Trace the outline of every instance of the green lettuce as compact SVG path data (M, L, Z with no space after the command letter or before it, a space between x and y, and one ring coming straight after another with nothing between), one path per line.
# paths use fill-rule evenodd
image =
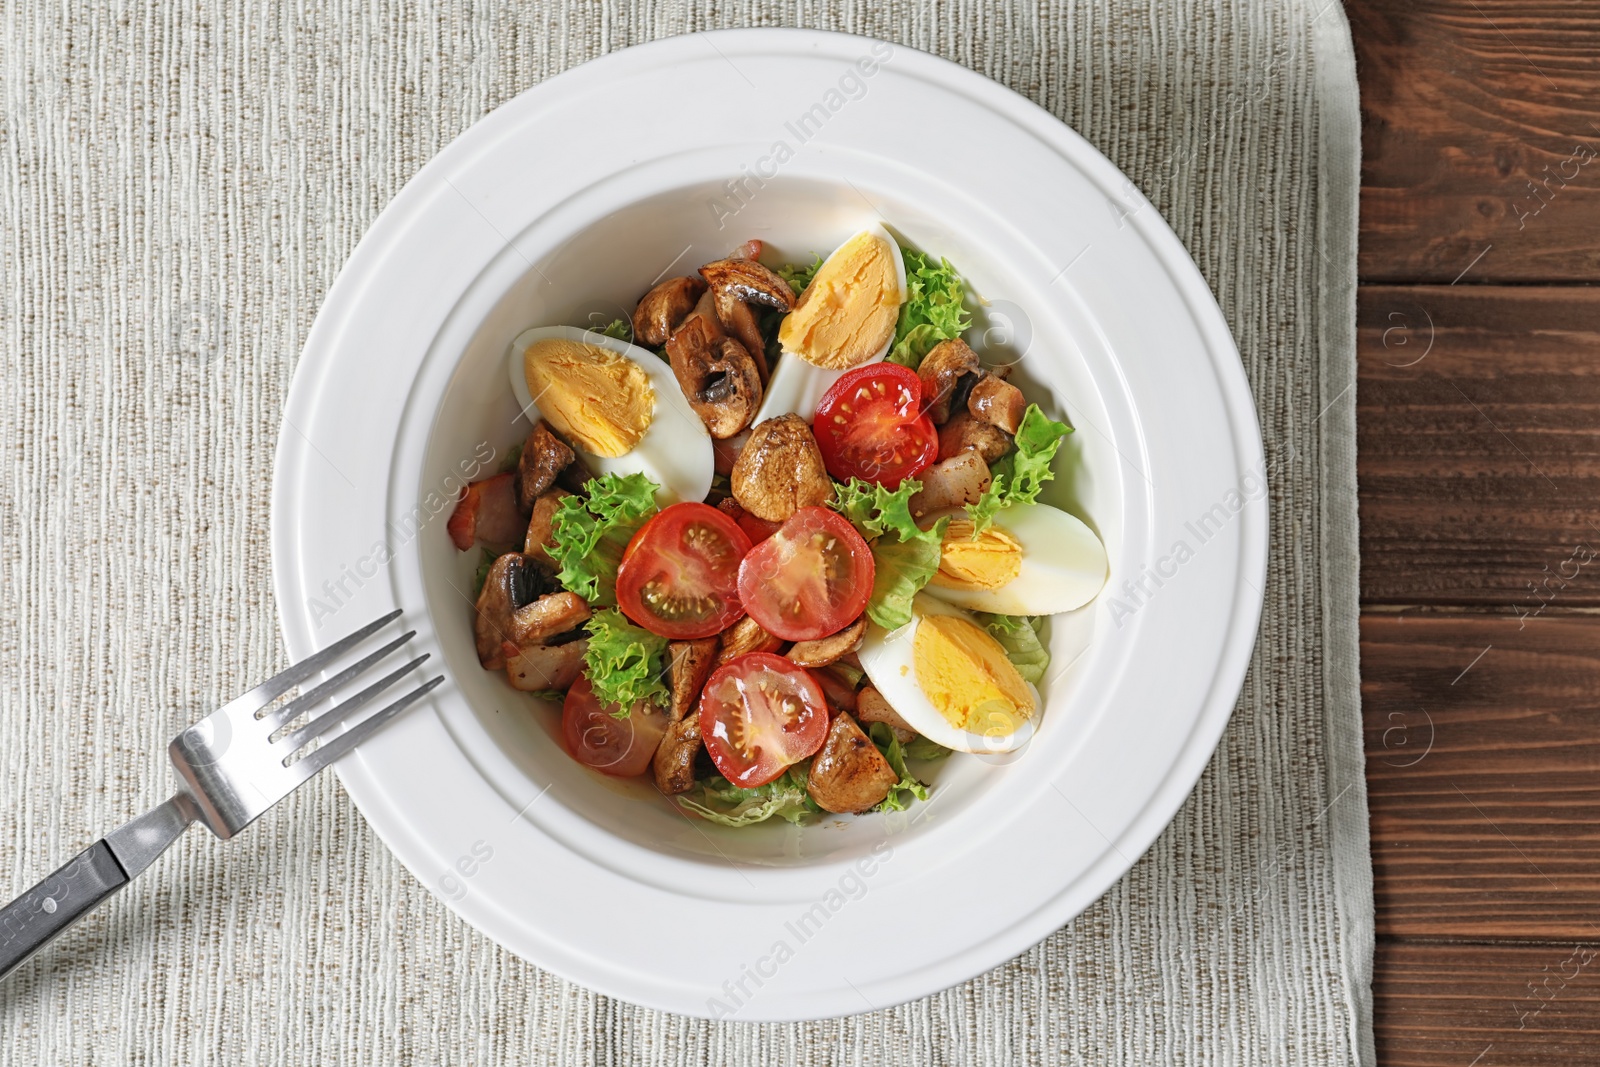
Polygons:
M998 512L1011 505L1036 503L1043 484L1054 477L1051 464L1063 438L1073 431L1069 425L1049 419L1036 404L1029 403L1014 439L1015 449L991 465L992 483L977 502L966 507L967 512L974 525L974 536L986 530Z
M814 253L812 263L808 265L787 264L777 268L776 273L786 281L797 296L803 293L812 281L823 262L822 258Z
M942 341L956 338L971 325L971 320L963 305L965 294L963 281L948 261L941 259L936 264L926 255L902 248L906 273L907 298L901 308L893 345L887 360L916 370L929 350Z
M606 609L593 614L586 624L589 637L585 653L587 672L596 697L603 704L617 705L613 717L624 719L638 702L647 701L664 707L668 702L669 692L663 680L666 672L667 639L634 625L616 609Z
M885 723L875 722L868 725L868 735L899 777L899 781L891 787L886 797L872 810L877 811L905 811L914 800L928 800L929 788L907 770L905 753L901 744L891 728Z
M910 622L912 600L937 571L941 556L941 545L948 522L945 518L924 531L910 515L909 500L922 486L916 479L906 479L894 490L855 478L836 486L832 506L853 523L869 544L873 553L875 573L873 591L866 610L871 621L891 631Z
M509 448L506 455L499 466L498 473L510 473L517 470L524 447L524 442L518 442Z
M1012 616L984 613L974 613L974 617L1000 644L1019 673L1024 679L1036 685L1042 681L1050 663L1050 655L1039 636L1045 619L1041 616Z
M713 822L732 827L753 825L775 816L797 825L820 811L820 807L810 798L806 788L809 760L790 766L777 780L748 790L737 787L720 775L713 775L697 782L691 791L676 799L685 809Z
M606 325L597 329L592 326L585 328L591 331L609 337L631 343L633 337L631 324L627 319L617 318Z
M624 475L608 474L585 483L584 494L564 497L552 518L552 548L548 549L558 564L558 579L564 588L599 606L615 606L615 576L623 551L635 531L657 511L654 496L657 485L640 472Z
M474 602L479 597L486 582L488 574L497 555L487 549L480 549L481 557L474 576L473 593Z
M906 759L929 761L942 759L950 755L952 750L936 743L921 735L918 735L903 745L903 751Z

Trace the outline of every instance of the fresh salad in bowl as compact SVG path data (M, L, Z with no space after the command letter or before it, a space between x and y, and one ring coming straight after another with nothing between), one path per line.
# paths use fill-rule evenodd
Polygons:
M1038 725L1046 666L1045 618L1089 604L1104 586L1108 563L1101 541L1079 518L1037 500L1068 425L1051 419L997 368L986 367L961 335L971 327L963 281L950 264L901 247L885 228L872 225L808 266L764 266L762 241L649 289L630 317L600 329L553 325L526 330L510 346L509 381L533 429L502 472L464 488L447 528L457 549L481 548L473 634L481 666L558 704L568 754L601 774L650 777L687 812L727 826L904 808L930 794L910 764L959 752L999 754L1024 746Z

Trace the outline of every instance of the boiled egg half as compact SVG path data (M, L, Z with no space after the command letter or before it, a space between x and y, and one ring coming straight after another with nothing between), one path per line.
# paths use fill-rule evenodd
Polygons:
M923 520L928 523L947 515L950 519L942 544L940 567L924 590L926 594L966 609L1006 615L1047 615L1070 611L1090 602L1102 589L1109 573L1105 546L1088 526L1071 514L1046 504L1016 504L999 511L987 529L973 537L974 525L961 508L938 513Z
M755 422L791 412L810 419L822 395L848 370L884 359L892 344L899 313L907 294L904 260L898 243L883 225L874 224L852 235L824 261L779 328L778 339L784 355L776 365Z
M875 687L913 729L940 745L960 751L993 754L1017 750L1033 736L1039 716L1040 698L1036 687L1022 678L1001 645L965 611L923 593L913 598L913 621L893 631L870 625L858 654L863 667Z
M701 419L688 404L668 364L648 350L595 331L565 326L532 328L519 335L510 346L508 369L511 386L525 416L531 421L543 418L580 453L585 464L595 473L643 473L660 487L656 496L660 505L705 499L715 474L712 441Z

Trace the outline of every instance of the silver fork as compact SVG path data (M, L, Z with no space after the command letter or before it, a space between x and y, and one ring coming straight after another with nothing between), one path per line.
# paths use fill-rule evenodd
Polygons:
M395 716L443 682L443 676L436 676L299 759L292 759L307 744L344 722L429 658L419 656L287 734L282 729L401 647L416 634L410 630L278 708L267 706L294 687L326 669L403 613L397 609L257 686L178 734L169 745L169 754L180 781L178 792L165 802L113 831L0 910L0 980L142 872L195 821L226 841L307 780L355 748Z

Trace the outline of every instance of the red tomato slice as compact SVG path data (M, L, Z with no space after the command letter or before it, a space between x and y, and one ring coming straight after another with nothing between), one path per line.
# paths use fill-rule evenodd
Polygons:
M563 706L562 725L567 751L575 760L605 774L618 777L633 777L645 773L669 725L666 714L641 702L624 718L615 718L616 705L602 705L595 695L589 678L583 675L568 689Z
M676 641L709 637L724 630L744 614L738 595L739 563L752 547L750 538L729 516L703 503L686 502L669 506L650 519L630 540L617 573L616 594L619 607L631 620L653 633Z
M923 410L921 381L916 373L898 364L880 363L860 367L843 375L821 398L813 422L813 430L828 472L842 481L854 477L893 488L935 462L939 450L937 430Z
M826 507L802 507L768 538L750 550L739 569L738 592L745 611L769 633L789 641L812 640L837 632L861 614L870 596L874 579L874 563L870 548L848 520Z
M777 778L787 767L815 753L824 744L829 728L829 716L821 689L807 671L784 658L770 653L751 653L738 657L715 671L706 682L699 701L701 736L714 765L723 776L740 788L753 788Z

